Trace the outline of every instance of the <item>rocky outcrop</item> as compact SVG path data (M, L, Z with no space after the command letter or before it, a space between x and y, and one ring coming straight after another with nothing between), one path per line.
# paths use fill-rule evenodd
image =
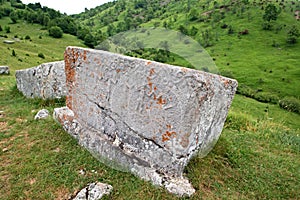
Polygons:
M180 196L193 194L195 190L183 175L183 171L188 162L194 155L205 156L214 146L220 135L230 106L237 87L237 81L220 76L190 69L114 54L107 52L70 47L65 51L66 75L68 94L66 100L67 107L54 109L54 116L63 126L65 130L73 136L94 155L104 162L115 168L127 170L157 185L164 186L167 190Z
M54 62L42 64L36 67L16 71L17 86L18 90L22 92L26 97L30 98L34 98L51 99L60 98L66 96L66 87L65 82L66 84L65 68L64 61L57 61L59 62Z

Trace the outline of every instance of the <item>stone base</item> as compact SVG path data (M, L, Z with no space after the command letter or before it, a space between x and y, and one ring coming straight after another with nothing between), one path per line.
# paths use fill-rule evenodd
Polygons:
M98 159L107 165L118 170L130 172L140 177L145 180L150 181L155 185L163 186L170 192L179 196L191 196L195 191L195 190L187 179L181 175L175 176L159 170L144 160L138 158L133 151L135 147L132 144L124 142L124 138L115 137L114 139L110 138L105 134L98 131L96 133L91 126L91 128L83 127L81 123L75 119L73 111L67 107L55 108L53 118L63 125L64 130L78 140L79 144L83 146L87 149ZM136 136L135 140L143 141L144 145L148 145L149 147L158 149L160 148L150 141L148 141L143 138ZM140 148L139 155L147 154L147 149Z

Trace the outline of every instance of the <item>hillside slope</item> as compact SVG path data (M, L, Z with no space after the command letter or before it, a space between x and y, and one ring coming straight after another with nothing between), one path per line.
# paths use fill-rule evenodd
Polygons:
M214 59L221 74L235 78L240 82L239 92L243 94L261 101L268 102L276 102L286 96L300 97L300 69L298 66L298 60L300 60L300 42L293 44L287 44L287 33L294 25L300 30L300 22L295 14L300 8L300 1L254 1L250 0L242 1L218 0L220 1L202 1L186 0L182 1L172 0L167 1L147 0L138 0L132 1L120 0L115 2L106 4L74 16L84 27L88 27L93 34L102 39L97 41L96 44L102 42L103 38L109 37L118 33L140 27L145 28L162 27L179 31L182 33L191 37L202 45ZM267 23L270 27L265 30L266 22L263 18L266 8L270 3L275 5L280 12L277 19ZM248 34L238 34L246 30ZM172 42L165 38L171 47ZM164 37L162 32L160 37ZM193 66L200 69L199 66Z

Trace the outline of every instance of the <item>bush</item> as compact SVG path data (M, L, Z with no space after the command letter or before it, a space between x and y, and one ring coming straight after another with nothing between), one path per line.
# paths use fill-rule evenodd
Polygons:
M25 38L25 40L30 40L31 39L29 35L26 35Z
M12 56L16 57L16 53L14 49L12 51Z
M45 57L43 53L39 53L38 56L39 57L43 59L45 59Z
M6 33L10 33L11 32L10 27L11 26L5 26L5 29Z
M256 94L255 90L254 90L249 87L245 85L242 84L238 86L237 91L236 93L239 94L243 95L247 97L254 98L255 92Z
M277 104L279 100L279 97L277 95L267 92L259 92L254 95L254 99L255 99L260 102L269 103Z
M286 110L300 114L300 100L294 97L286 97L279 101L279 103L280 107Z
M50 28L49 31L49 36L51 36L55 38L61 38L63 36L63 32L61 28L57 26L54 26Z
M1 24L0 26L0 32L3 31Z

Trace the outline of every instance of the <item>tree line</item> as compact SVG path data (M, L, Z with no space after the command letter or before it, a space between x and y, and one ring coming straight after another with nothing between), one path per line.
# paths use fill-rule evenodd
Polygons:
M16 23L21 20L27 21L28 23L32 23L39 24L45 27L45 29L49 30L49 35L53 37L58 38L62 37L64 33L70 34L76 36L80 39L83 40L86 45L93 48L96 40L98 39L103 40L104 38L103 36L95 38L95 36L91 34L89 30L81 25L75 21L76 19L72 17L50 8L43 6L39 3L31 3L27 5L23 4L21 0L0 0L0 18L5 17L10 17L12 23Z

